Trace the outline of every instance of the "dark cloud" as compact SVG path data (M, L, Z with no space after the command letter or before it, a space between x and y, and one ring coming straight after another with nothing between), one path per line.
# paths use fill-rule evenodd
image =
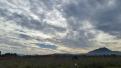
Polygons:
M95 25L97 29L101 30L112 35L118 36L119 34L117 33L121 33L120 29L121 30L120 26L121 24L120 16L121 18L121 12L120 5L117 3L121 3L120 1L117 1L115 5L115 6L110 7L106 6L102 9L97 10L93 16L92 17L92 21L94 25Z
M65 6L64 7L64 12L65 16L67 19L70 25L68 25L72 27L72 29L77 30L79 26L80 27L81 27L80 23L82 23L81 21L85 20L89 20L87 19L91 20L91 22L95 27L96 25L96 28L112 35L118 36L121 31L120 32L121 28L120 29L121 22L120 24L121 20L120 21L121 13L121 8L120 10L121 3L120 5L121 1L115 0L117 1L107 0L87 0L83 1L85 0L81 0L77 2L75 4L75 2L73 3L72 1L72 3ZM112 4L109 3L113 2L112 3ZM75 19L72 19L73 18Z
M29 40L33 38L25 34L19 34L19 38L22 38L28 40Z

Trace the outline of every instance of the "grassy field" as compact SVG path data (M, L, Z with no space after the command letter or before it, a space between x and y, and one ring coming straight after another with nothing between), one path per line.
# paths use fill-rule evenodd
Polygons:
M6 57L3 58L4 57L0 58L0 68L121 68L121 57L79 57L78 59L68 58L63 58L47 57L42 57L44 58L40 57L42 58L38 57L20 58L16 58L14 57L10 58Z

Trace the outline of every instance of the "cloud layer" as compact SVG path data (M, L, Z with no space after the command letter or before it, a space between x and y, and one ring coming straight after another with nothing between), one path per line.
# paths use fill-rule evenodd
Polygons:
M121 36L121 29L120 24L121 26L121 19L120 21L121 15L121 11L120 7L121 5L121 1L117 0L16 0L0 0L0 49L3 53L8 52L15 52L21 54L42 54L63 53L84 53L98 47L108 47L115 50L121 50L120 42Z

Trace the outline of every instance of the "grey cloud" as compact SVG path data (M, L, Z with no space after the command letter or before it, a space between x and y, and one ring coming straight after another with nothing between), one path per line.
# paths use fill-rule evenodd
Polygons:
M32 29L38 30L42 30L40 31L45 30L47 29L45 28L51 28L57 31L60 31L64 29L62 28L61 28L47 24L46 22L43 22L45 15L46 14L41 14L41 12L38 13L37 11L39 11L38 8L39 10L38 6L40 6L40 8L45 6L48 7L47 9L49 9L49 7L52 8L53 6L52 7L53 2L51 1L47 1L43 0L41 1L37 0L37 1L30 0L30 3L32 3L30 7L29 5L30 8L34 7L35 8L36 7L38 9L31 9L31 10L34 14L40 18L40 21L36 20L35 20L30 16L26 14L27 13L25 10L23 9L20 10L21 9L16 9L17 10L19 11L19 10L22 12L26 12L24 13L18 14L18 12L16 12L12 13L10 8L0 8L0 16L5 18L6 20L11 21L11 20L16 22L17 24L22 26L25 27ZM34 4L35 3L38 5L34 6ZM13 11L15 10L13 9L12 9Z
M19 38L22 38L28 40L29 40L33 38L25 34L19 34Z
M83 1L85 0L79 0L81 1L77 1L67 4L68 5L64 5L63 14L67 20L68 22L68 29L70 33L68 33L67 37L63 40L62 40L66 45L78 47L93 47L93 45L91 45L89 39L91 39L95 38L96 34L93 34L86 31L82 29L79 28L83 27L82 23L83 24L86 22L82 22L86 20L90 22L90 24L94 26L95 27L97 27L93 30L99 31L103 31L110 34L117 36L120 35L120 24L121 26L120 21L121 23L120 18L120 12L119 5L121 4L117 4L118 2L112 1L115 4L113 5L109 4L110 1L111 3L111 0L87 0ZM77 35L73 37L73 33L76 32L80 35ZM67 39L67 38L69 35L74 38L71 38ZM85 33L88 33L88 36L85 35ZM120 0L119 2L120 3ZM74 39L75 38L77 39ZM79 38L81 39L78 39Z
M118 4L114 7L111 7L107 5L109 1L103 0L99 1L101 0L90 0L92 1L88 0L84 0L86 1L80 0L82 1L78 1L75 5L75 3L72 3L68 5L66 5L65 10L64 8L65 14L66 16L69 21L71 19L68 19L68 17L72 17L76 20L77 20L76 22L70 21L73 23L70 25L74 26L72 25L76 24L73 28L76 26L80 26L77 24L82 23L77 21L82 21L87 19L89 18L90 20L90 17L92 21L92 25L93 23L97 28L102 29L102 30L107 32L110 31L119 31L120 29L120 19L119 21L120 15L120 8L119 10L120 4ZM120 2L119 3L121 2L116 0L117 1L116 3ZM99 5L101 6L98 6Z
M77 19L78 20L82 20L86 19L92 15L95 11L97 9L102 7L99 6L103 6L107 5L107 2L109 1L103 0L99 1L101 0L77 0L79 1L75 1L73 4L73 2L69 4L65 5L64 4L64 9L65 15L68 19L68 17L73 17ZM76 2L76 3L75 4L75 2Z
M100 31L119 37L121 34L120 27L121 23L120 16L121 18L120 10L121 12L120 5L121 7L121 2L118 0L115 1L114 5L109 5L109 2L113 0L77 0L75 1L71 0L67 0L70 2L66 3L65 4L64 0L60 1L54 0L28 0L24 1L21 0L22 3L14 4L14 2L15 0L13 0L13 2L10 1L9 0L10 5L9 3L8 5L8 0L5 0L5 2L3 4L1 0L0 3L0 12L0 18L4 18L9 24L9 21L13 21L13 23L10 22L11 24L16 23L16 26L22 27L19 29L16 28L15 31L10 32L12 33L16 33L16 37L15 38L5 37L1 39L0 42L10 46L13 45L13 46L17 45L23 47L21 46L25 46L30 43L31 42L33 42L38 43L33 45L34 46L39 46L41 50L41 48L56 50L59 46L61 47L62 45L69 48L89 48L93 47L92 41L90 41L90 39L94 39ZM39 32L48 36L54 36L54 38L46 38L50 40L48 40L41 38L37 36L39 38L36 38L36 35L40 35L39 36L42 34L36 34L33 32L34 30ZM60 16L64 19L66 20L65 24L67 24L67 27L62 27L65 25L56 26L60 24L57 23L63 23L63 21L60 21L56 20L56 15L60 17ZM19 42L24 39L24 41L31 41L28 43L29 42L25 42L28 44L18 43L16 43ZM50 42L54 44L54 45L47 44L43 44L45 42ZM55 24L55 25L49 23L51 17L53 18L54 16L54 21L52 18L51 22ZM6 31L6 34L12 37L15 35L9 34ZM82 24L87 24L83 21L88 21L89 23L90 24L85 25ZM89 28L87 27L91 24L94 28ZM28 35L30 34L28 33L32 33L34 34L32 37ZM14 41L12 40L16 40L18 42L12 42ZM61 14L56 14L56 12L58 12ZM48 15L50 12L50 17L48 17ZM27 32L26 33L26 28L29 31ZM83 28L86 27L89 29ZM42 41L43 43L41 43L41 39ZM11 28L11 27L12 26L8 27ZM55 35L58 34L60 35ZM30 47L32 46L31 44ZM52 15L51 13L52 11ZM91 31L92 29L92 33Z
M89 47L89 43L88 38L83 34L86 32L79 30L81 31L72 31L66 36L68 37L66 37L62 40L62 44L63 42L66 46L74 48L81 47L81 48L88 47Z
M53 34L55 32L62 32L67 30L64 28L59 27L47 24L46 22L43 22L35 20L30 17L30 19L26 16L22 14L12 13L10 16L9 13L11 12L9 12L6 10L7 11L1 10L1 15L3 18L4 16L6 20L10 21L14 21L20 26L25 27L30 29L34 29L40 31L41 31L48 34L48 33L52 33Z
M16 42L11 39L8 37L3 37L5 38L0 37L0 43L2 44L6 44L12 47L12 46L19 47L23 47L21 48L27 47L22 43Z
M120 4L118 3L121 3L119 0L118 1L116 0L117 1L115 5L115 6L110 8L110 7L105 6L105 8L97 10L93 16L92 17L92 22L95 22L93 23L97 28L97 29L101 30L112 35L119 36L119 33L121 33L120 29L121 30L120 26L121 24L120 16L121 18L121 13Z

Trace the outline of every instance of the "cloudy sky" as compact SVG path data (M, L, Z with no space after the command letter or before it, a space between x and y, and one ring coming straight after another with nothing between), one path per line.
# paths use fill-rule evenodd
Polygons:
M102 47L106 47L111 49L114 50L121 51L121 1L119 0L0 0L0 50L4 53L9 52L21 54L42 54L63 53L85 53L96 48Z

